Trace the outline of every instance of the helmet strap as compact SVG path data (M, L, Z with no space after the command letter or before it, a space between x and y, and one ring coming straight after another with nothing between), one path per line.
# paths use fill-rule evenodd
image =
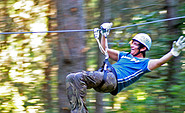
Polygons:
M140 50L134 55L132 56L136 56L140 54L141 52L139 47L138 49Z
M138 49L140 50L134 55L132 56L136 56L140 54L141 53L143 52L139 51L142 49L141 44ZM143 56L144 57L145 57L144 53Z

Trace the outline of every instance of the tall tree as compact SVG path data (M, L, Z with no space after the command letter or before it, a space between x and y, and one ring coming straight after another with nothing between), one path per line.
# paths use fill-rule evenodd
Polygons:
M180 63L180 57L176 57L178 58L173 58L169 64L168 68L168 72L166 81L167 81L165 86L165 90L167 97L172 99L175 98L174 95L171 95L169 88L171 88L171 86L176 84L177 81L175 80L175 76L179 73L181 68ZM176 17L177 15L177 8L178 0L165 0L166 4L167 12L167 16L166 14L167 18L169 18ZM178 25L177 20L171 20L173 21L168 21L167 23L168 27L167 32L169 36L170 34L170 38L174 38L174 40L178 40L177 39L179 35L176 34L180 34L180 31L177 26ZM169 111L168 107L168 103L167 103L165 108L168 108L164 110L166 111L164 112L169 112L168 109ZM172 45L173 41L169 41L169 44Z
M52 60L52 56L54 55L50 54L47 54L46 62L45 60L46 66L44 71L45 79L45 83L43 85L43 94L45 102L46 103L45 106L44 106L47 111L48 109L48 112L52 112L54 105L53 107L52 102L53 98L52 100L51 87L52 87L51 84L51 80L52 82L51 77L52 69L54 62ZM56 23L56 19L51 19L56 15L51 15L52 11L52 9L55 9L55 5L54 1L50 0L47 0L46 3L49 4L48 7L47 16L48 20L47 27L48 25L48 30L51 31L55 29L55 26L54 28L53 23ZM47 38L49 42L48 47L49 45L50 49L48 48L49 51L52 48L53 42L52 40L56 39L56 35L55 34L53 35L52 33L48 33L46 37L46 40Z
M167 80L168 80L168 82L166 86L167 89L169 87L174 84L170 84L175 82L173 78L174 78L173 76L177 73L179 72L180 67L179 63L180 65L180 59L179 57L177 58L173 58L169 64L168 68L169 67L168 73L169 72ZM166 0L167 12L167 18L169 18L176 17L177 15L177 5L178 1L176 0ZM167 33L172 37L170 38L174 38L175 41L177 39L179 35L176 34L180 34L180 31L177 26L178 25L177 20L171 20L173 21L169 21L167 22L168 26L168 30L167 28L168 32ZM173 42L173 41L168 42L170 43L171 46ZM179 68L176 67L178 66Z
M111 6L110 8L111 1L109 0L100 0L99 4L100 10L100 17L99 21L100 19L99 23L102 24L104 22L109 22L111 18ZM104 103L103 100L104 94L102 93L96 92L96 112L101 113L105 112L103 110ZM104 59L104 57L100 51L98 51L98 67L99 67L101 66L103 62L102 62Z
M59 107L59 112L62 113L69 113L69 104L67 99L65 81L66 75L70 73L71 72L81 71L81 70L85 69L85 58L84 51L83 51L85 47L85 40L84 33L82 32L75 32L71 33L62 33L58 34L58 43L59 41L58 50L58 60L59 65L58 76L58 87ZM56 1L57 11L57 18L58 28L59 30L70 29L84 29L85 23L85 21L83 15L83 0L58 0Z

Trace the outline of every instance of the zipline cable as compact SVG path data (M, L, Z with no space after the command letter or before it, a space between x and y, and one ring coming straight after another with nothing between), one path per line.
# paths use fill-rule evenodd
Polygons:
M112 30L117 29L124 28L137 26L142 25L150 24L154 23L167 21L180 19L185 18L185 16L180 16L182 17L177 17L165 19L158 20L149 22L142 23L138 24L134 24L125 26L116 27L112 28Z
M51 31L45 31L31 32L4 32L0 33L1 34L22 34L35 33L63 33L67 32L65 33L70 32L81 32L94 31L90 29L84 29L82 30L65 30Z
M0 35L3 34L21 34L36 33L60 33L75 32L84 32L93 31L93 29L84 29L80 30L65 30L51 31L45 31L31 32L4 32L0 33ZM125 26L115 27L111 28L111 30L125 28L137 26L142 25L150 24L154 23L167 21L180 19L185 18L185 16L180 16L182 17L177 17L165 19L158 20L149 22L142 23L138 24L134 24Z

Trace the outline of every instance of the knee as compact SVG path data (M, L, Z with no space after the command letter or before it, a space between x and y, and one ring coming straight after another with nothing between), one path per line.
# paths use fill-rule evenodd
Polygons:
M78 72L76 73L72 73L66 76L66 82L72 82L76 81L80 81L84 78L81 76L83 76L82 72Z
M74 74L70 73L72 74L67 75L66 78L66 82L70 82L74 80Z

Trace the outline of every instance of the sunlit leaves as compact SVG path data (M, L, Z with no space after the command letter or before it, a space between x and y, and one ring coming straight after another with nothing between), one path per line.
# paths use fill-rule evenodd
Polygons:
M0 60L1 62L0 67L0 77L1 85L0 89L4 90L0 94L1 98L0 99L1 102L0 107L0 112L9 112L13 110L15 112L26 112L24 111L32 112L30 111L36 112L42 109L43 104L41 100L42 96L40 91L41 91L44 78L44 72L46 56L48 52L44 53L48 47L49 49L48 43L45 43L44 37L48 34L22 34L2 35L0 41L1 45ZM8 16L12 19L13 23L6 23L14 26L13 31L45 31L48 29L47 22L47 5L34 4L34 0L19 0L12 2L6 6L5 4L0 7L1 8L5 7L8 12ZM10 25L8 29L12 29ZM33 104L26 104L31 103Z

